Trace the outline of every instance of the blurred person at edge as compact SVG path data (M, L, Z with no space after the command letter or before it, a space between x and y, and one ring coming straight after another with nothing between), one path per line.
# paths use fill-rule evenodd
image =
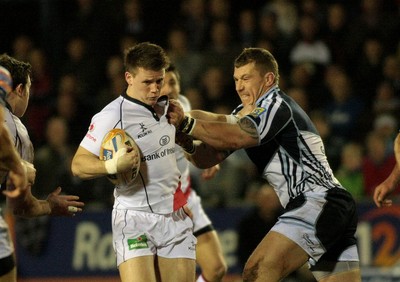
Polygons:
M400 133L398 133L395 140L394 145L395 164L392 167L392 169L388 177L385 179L375 187L373 195L373 199L375 203L378 207L385 207L392 206L393 202L391 197L396 190L399 191L398 187L400 182Z
M0 65L4 66L10 71L13 82L13 88L6 96L5 123L15 141L15 146L17 150L22 158L28 173L28 186L22 190L22 194L15 198L7 197L7 203L15 215L22 217L35 217L48 215L57 216L72 216L81 211L84 204L79 201L79 196L67 196L61 194L61 189L59 186L47 196L46 200L40 200L33 196L31 190L31 185L35 182L36 174L36 170L33 165L34 150L26 128L20 120L27 108L29 100L31 83L31 65L15 59L3 53L0 57ZM0 245L3 246L0 250L2 269L0 281L11 282L16 280L17 273L13 246L8 235L8 230L7 226L2 226L0 233ZM1 178L0 184L7 180L7 173L2 171L0 176Z
M395 154L394 154L388 150L388 144L386 138L374 130L369 132L366 138L366 154L363 160L363 165L362 167L364 179L364 183L365 195L372 196L374 193L375 188L387 178L389 177L391 169L395 166L396 162ZM400 190L396 190L397 195Z
M200 198L191 186L190 169L190 163L186 158L184 150L178 145L176 145L176 155L178 166L181 172L181 179L182 183L181 188L188 201L188 206L191 210L193 214L194 229L193 232L197 238L196 255L196 261L202 270L196 282L220 282L226 273L227 269L218 235L210 220L203 209ZM167 69L163 85L161 89L161 95L165 95L172 99L178 100L182 105L186 111L191 111L191 106L189 100L184 96L180 94L180 77L178 72L174 65L170 65ZM215 174L219 169L219 164L202 172L202 178L206 180L213 178Z
M27 174L26 169L21 161L19 154L14 146L12 139L7 127L4 123L0 123L0 171L10 171L9 175L10 181L9 186L14 188L13 191L8 190L2 191L4 195L11 197L15 197L19 196L21 188L27 186ZM5 102L6 96L12 89L13 84L10 72L5 68L0 65L0 120L4 120L4 115L6 100ZM2 218L0 218L0 226L2 223Z

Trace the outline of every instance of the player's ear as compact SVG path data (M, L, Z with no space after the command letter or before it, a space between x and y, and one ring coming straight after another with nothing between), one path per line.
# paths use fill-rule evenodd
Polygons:
M267 72L264 76L264 81L265 81L268 86L269 84L269 86L274 84L275 82L275 76L273 72Z
M24 92L24 85L21 83L16 86L14 91L15 91L17 95L22 97Z
M130 84L131 86L134 77L135 76L131 73L126 71L125 74L125 79L129 86Z

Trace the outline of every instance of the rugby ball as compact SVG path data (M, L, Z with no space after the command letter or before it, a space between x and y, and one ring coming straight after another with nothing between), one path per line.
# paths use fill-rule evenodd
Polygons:
M125 185L130 183L134 181L139 173L140 169L140 151L135 141L125 130L121 129L112 129L105 135L102 141L100 150L99 159L106 161L112 159L115 155L118 150L127 146L132 148L137 152L139 156L139 160L137 166L132 168L133 169L122 173L112 174L106 176L113 184L118 185Z

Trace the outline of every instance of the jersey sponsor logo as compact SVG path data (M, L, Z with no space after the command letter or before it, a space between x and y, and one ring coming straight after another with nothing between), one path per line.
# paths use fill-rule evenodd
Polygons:
M170 141L170 137L167 135L165 135L161 137L159 141L159 143L162 147L163 146L167 145Z
M159 152L156 152L152 154L143 156L141 160L142 162L154 160L165 157L171 154L174 154L175 152L175 147L171 148L167 148Z
M152 133L152 130L147 130L147 127L143 124L145 123L139 123L142 133L138 134L137 137L139 139L144 137L147 136L147 135Z
M147 237L147 236L143 234L144 235L138 236L140 237L129 239L128 237L127 241L129 249L129 250L140 249L148 248Z
M87 133L86 135L86 139L87 138L95 142L97 141L97 139L89 133Z
M252 116L255 118L256 118L265 112L266 112L266 109L261 107L258 107L254 109L250 114Z

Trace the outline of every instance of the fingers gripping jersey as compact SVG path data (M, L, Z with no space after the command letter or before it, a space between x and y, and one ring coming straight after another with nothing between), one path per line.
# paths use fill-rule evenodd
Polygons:
M259 170L275 189L284 208L289 200L308 192L324 192L334 187L343 188L334 176L326 158L323 142L316 129L307 115L290 97L285 94L277 87L275 87L262 96L257 102L257 107L251 114L246 116L255 124L259 135L259 146L246 149L247 154L256 165ZM243 106L239 106L233 113L237 113Z
M179 187L180 173L176 164L175 147L175 127L167 122L166 109L168 105L168 101L164 99L159 100L158 106L164 113L158 113L151 107L124 94L111 102L100 112L93 117L88 131L80 145L94 154L98 156L103 136L112 128L121 128L127 131L137 144L141 152L141 162L139 175L132 184L116 186L114 190L115 201L114 209L128 209L165 214L172 212L184 204L183 195Z
M184 194L187 190L190 186L190 168L189 161L186 159L184 151L179 145L176 145L176 158L178 167L181 173L181 188ZM181 95L178 96L178 101L179 101L183 108L184 112L187 112L191 110L190 102L189 101L185 96Z

